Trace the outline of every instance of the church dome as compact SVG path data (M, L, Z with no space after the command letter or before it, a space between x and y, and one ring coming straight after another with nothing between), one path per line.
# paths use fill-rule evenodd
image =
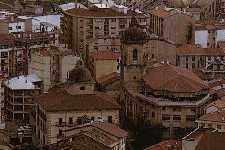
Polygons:
M204 91L208 89L208 87L207 83L200 79L197 75L190 71L185 68L182 68L178 67L168 64L154 64L152 67L148 68L146 73L143 78L146 85L147 85L152 89L156 91L166 91L170 93L170 94L175 93L198 93Z
M71 82L77 83L82 82L90 82L94 81L89 70L83 66L77 66L72 70L71 70L69 74L69 79L67 79Z

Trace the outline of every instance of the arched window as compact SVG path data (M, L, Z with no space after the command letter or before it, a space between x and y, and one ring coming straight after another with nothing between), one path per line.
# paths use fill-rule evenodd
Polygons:
M138 53L137 49L134 49L133 52L133 61L137 61L138 59Z

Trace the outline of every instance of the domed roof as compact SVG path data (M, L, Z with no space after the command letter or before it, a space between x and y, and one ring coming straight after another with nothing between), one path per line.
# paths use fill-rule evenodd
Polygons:
M122 37L122 41L125 43L142 43L146 41L147 37L147 33L141 28L137 22L136 18L133 16L131 20L131 22L128 29L123 32Z
M158 91L167 91L173 93L194 93L209 89L208 88L208 85L195 74L192 72L184 68L177 67L169 64L154 64L153 67L148 68L146 74L145 74L143 79L144 79L146 85L147 85L152 89Z
M67 79L71 82L77 83L80 82L90 82L94 81L89 70L85 67L80 65L76 66L73 70L71 70L69 74L69 79Z

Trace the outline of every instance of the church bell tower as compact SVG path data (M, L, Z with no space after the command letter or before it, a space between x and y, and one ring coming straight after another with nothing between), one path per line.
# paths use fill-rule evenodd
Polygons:
M142 76L145 64L145 44L146 44L148 40L147 36L146 31L144 31L137 22L136 18L133 16L130 23L129 28L123 32L121 40L121 80L122 78L123 82L132 81L138 81L142 79Z

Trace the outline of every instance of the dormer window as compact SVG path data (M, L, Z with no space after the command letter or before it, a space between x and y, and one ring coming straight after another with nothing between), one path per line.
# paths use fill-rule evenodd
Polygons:
M134 49L133 52L133 61L137 61L138 59L138 54L137 49Z

